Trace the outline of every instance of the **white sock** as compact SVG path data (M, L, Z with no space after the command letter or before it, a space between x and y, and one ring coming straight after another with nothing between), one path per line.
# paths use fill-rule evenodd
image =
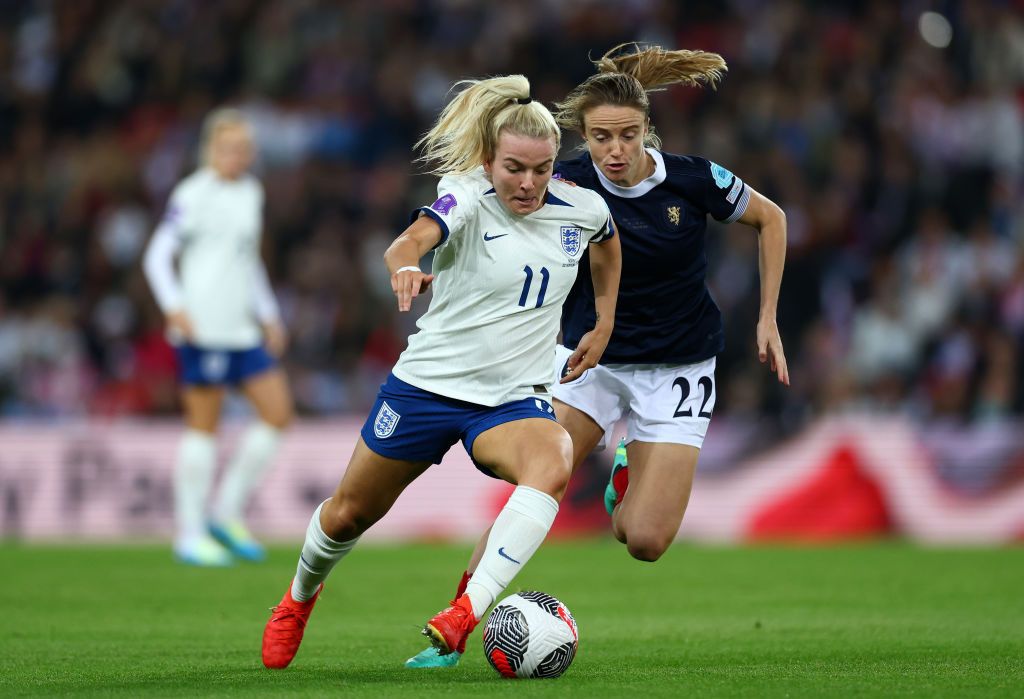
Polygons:
M252 492L262 479L280 442L280 430L264 422L258 422L246 430L236 451L226 470L213 511L218 522L225 523L241 520L246 505Z
M466 589L473 606L474 615L479 619L507 586L540 546L551 527L558 511L558 502L548 494L527 486L517 486L493 524L483 556Z
M193 429L186 429L179 446L174 479L175 505L175 514L179 541L189 543L206 535L205 507L211 486L216 462L216 441L213 434Z
M334 541L324 533L320 523L320 516L323 502L314 512L306 532L306 536L291 589L292 598L296 601L305 601L311 598L333 568L356 544L359 537L343 542Z

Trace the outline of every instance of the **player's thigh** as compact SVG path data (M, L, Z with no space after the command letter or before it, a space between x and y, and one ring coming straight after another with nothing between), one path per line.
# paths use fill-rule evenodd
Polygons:
M596 421L584 412L555 398L553 402L557 420L567 432L571 439L573 447L573 456L572 463L574 471L597 446L603 438L605 431Z
M690 496L700 450L690 445L633 441L627 447L629 467L629 486L624 496L617 524L631 543L641 536L667 544L675 535L682 521Z
M553 420L541 418L526 418L499 424L486 430L475 438L472 449L472 456L475 461L487 467L502 479L514 484L530 486L547 493L559 499L564 492L571 470L573 447L571 439L565 429Z
M341 537L349 539L360 534L386 514L407 486L430 467L430 461L408 461L389 458L378 454L371 450L360 437L357 442L347 468L329 503L325 505L321 519L326 533L333 538Z
M586 371L582 376L567 384L556 383L552 389L557 419L569 432L574 444L574 464L578 465L593 449L606 447L610 441L611 431L629 408L630 392L627 376L610 367L599 365ZM572 352L560 344L556 349L555 357L558 376L562 376L567 369L566 361Z
M226 389L222 386L196 385L185 385L181 390L181 395L185 421L188 428L210 433L216 432L219 422L221 410Z
M285 374L280 368L276 367L250 377L243 381L240 387L243 394L250 402L262 421L279 429L287 426L293 418L293 406L292 399Z

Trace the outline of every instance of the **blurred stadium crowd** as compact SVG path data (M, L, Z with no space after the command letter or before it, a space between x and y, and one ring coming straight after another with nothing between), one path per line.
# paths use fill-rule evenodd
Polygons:
M589 61L622 40L720 52L731 68L718 92L676 88L657 95L652 116L668 150L702 155L723 164L785 208L790 246L778 316L795 385L781 392L755 358L754 333L758 304L756 233L744 225L710 228L711 287L726 319L728 349L719 360L719 415L773 417L794 425L813 415L865 409L965 421L990 420L1024 411L1024 2L936 2L940 15L921 2L595 1L477 3L460 0L226 0L24 1L0 8L0 417L155 414L176 410L174 358L140 269L140 256L175 182L194 167L198 125L209 108L231 102L252 116L261 153L258 171L267 188L265 257L293 340L286 361L300 411L306 415L365 409L403 346L415 318L398 316L380 255L414 206L432 200L435 180L417 173L410 147L445 101L447 87L458 78L522 71L549 106L593 71Z

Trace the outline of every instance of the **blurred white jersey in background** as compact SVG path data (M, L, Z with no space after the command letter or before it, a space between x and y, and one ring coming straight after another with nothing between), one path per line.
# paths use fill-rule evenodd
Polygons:
M194 328L193 343L201 348L242 349L261 345L262 339L261 322L276 319L279 313L260 255L261 222L264 193L261 183L249 174L234 180L221 179L211 168L203 168L182 180L172 192L165 215L148 248L144 264L147 278L163 312L185 310ZM175 274L173 260L179 254L179 273Z

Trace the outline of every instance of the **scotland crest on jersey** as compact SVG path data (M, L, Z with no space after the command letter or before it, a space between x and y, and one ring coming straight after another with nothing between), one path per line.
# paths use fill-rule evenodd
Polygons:
M401 417L401 415L391 409L387 402L383 402L374 422L374 433L377 438L384 439L392 435Z
M560 231L560 240L562 248L567 255L573 257L580 251L582 236L582 228L577 226L572 226L562 225Z

